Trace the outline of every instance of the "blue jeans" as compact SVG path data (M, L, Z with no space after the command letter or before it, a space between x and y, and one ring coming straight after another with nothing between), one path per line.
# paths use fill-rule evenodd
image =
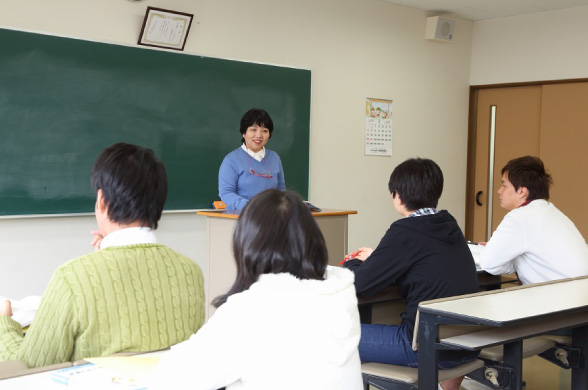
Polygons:
M359 345L359 351L361 362L375 362L411 367L415 368L418 367L418 353L412 350L412 340L408 337L405 323L399 326L393 325L367 324L361 324L361 337ZM452 355L459 355L447 360L439 359L439 368L444 369L448 369L472 360L478 355L478 352L460 352L452 352Z

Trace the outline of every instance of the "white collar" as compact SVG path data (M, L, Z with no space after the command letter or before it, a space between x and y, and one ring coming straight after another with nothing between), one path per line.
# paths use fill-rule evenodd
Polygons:
M259 162L265 157L265 147L264 147L258 152L257 153L250 150L244 145L246 144L242 144L241 147L245 152L246 152L252 157Z
M117 230L104 237L99 248L104 249L108 247L113 247L140 244L152 244L157 243L155 235L151 229L147 227L134 227Z

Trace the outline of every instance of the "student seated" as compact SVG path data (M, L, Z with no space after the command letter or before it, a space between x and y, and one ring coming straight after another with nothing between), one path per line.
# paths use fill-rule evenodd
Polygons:
M527 156L510 160L502 170L502 184L498 192L501 206L509 211L497 228L481 253L479 263L482 269L496 275L516 272L521 282L527 284L580 276L588 274L588 248L584 239L571 220L549 202L549 191L552 181L550 174L546 172L543 162L538 157Z
M172 347L170 352L163 356L157 368L154 389L174 389L189 388L193 390L216 389L226 386L227 389L284 390L316 389L320 390L363 389L359 357L357 348L359 340L359 317L352 273L342 268L327 266L327 252L322 233L301 199L293 193L270 188L250 199L239 218L233 235L233 251L237 266L237 278L228 293L217 298L213 303L219 308L203 327L187 341Z
M91 176L91 183L97 194L95 213L99 231L95 243L100 247L98 251L70 261L56 270L44 294L32 324L24 337L21 325L12 319L10 304L5 301L0 307L0 361L21 360L30 367L35 367L126 351L140 352L163 349L186 339L201 327L204 317L203 277L200 269L194 261L156 242L154 233L161 215L167 194L167 177L164 165L157 160L152 151L134 145L119 143L105 149L97 158Z
M396 167L392 173L388 185L395 210L404 218L394 221L375 250L361 247L355 258L347 261L342 265L355 273L355 286L358 294L368 296L373 295L392 285L396 285L400 293L406 300L406 312L402 314L401 325L361 324L360 357L363 362L375 362L413 367L418 367L418 353L411 348L418 304L423 301L477 292L479 290L474 260L456 220L447 211L436 209L443 187L443 175L438 165L430 159L408 159ZM450 368L474 359L478 353L458 351L440 351L440 368ZM443 389L458 389L463 377L443 383Z

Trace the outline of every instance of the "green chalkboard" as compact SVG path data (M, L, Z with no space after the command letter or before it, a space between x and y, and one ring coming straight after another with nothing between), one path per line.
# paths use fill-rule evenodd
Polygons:
M0 215L45 214L90 212L94 210L95 195L90 186L90 173L94 160L102 149L116 142L129 142L153 149L167 167L169 186L165 210L209 208L212 201L218 199L218 169L225 155L240 145L239 121L244 112L253 107L263 108L270 113L274 122L274 133L267 146L279 154L283 163L287 188L308 197L311 71L204 57L178 53L101 43L0 29Z

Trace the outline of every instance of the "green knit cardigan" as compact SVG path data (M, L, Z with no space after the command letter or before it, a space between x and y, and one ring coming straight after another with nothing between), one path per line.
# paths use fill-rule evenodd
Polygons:
M204 320L204 293L202 272L194 261L162 245L156 244L139 244L119 247L110 247L70 261L56 270L43 297L33 322L25 336L19 323L7 316L0 316L0 361L11 360L21 360L31 368L90 357L102 356L124 351L142 352L162 349L187 339L200 328Z

